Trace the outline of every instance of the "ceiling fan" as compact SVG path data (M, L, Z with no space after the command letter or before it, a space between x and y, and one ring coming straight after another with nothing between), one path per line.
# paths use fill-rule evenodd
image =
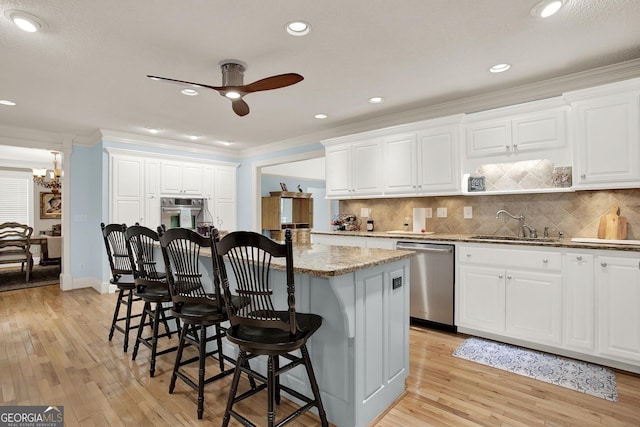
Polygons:
M222 86L215 86L149 75L146 76L154 80L163 81L199 88L206 88L215 90L221 95L231 100L233 111L239 116L244 116L248 114L250 110L248 105L242 98L249 93L281 88L295 84L303 80L301 75L294 73L290 73L273 76L262 79L246 85L243 84L243 78L246 65L240 61L234 60L221 61L220 65L222 72Z

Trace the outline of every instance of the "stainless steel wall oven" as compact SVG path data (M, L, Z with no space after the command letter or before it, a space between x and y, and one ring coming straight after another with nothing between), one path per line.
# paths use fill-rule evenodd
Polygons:
M196 221L203 209L205 201L203 198L183 198L163 197L161 200L161 223L168 228L175 228L179 227L192 229L196 229Z

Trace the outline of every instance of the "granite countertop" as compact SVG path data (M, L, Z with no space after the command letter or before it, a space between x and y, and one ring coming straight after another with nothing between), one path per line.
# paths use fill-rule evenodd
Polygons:
M295 272L320 277L333 277L357 271L411 257L415 253L411 251L353 247L349 246L339 246L319 244L294 244L293 248L294 268ZM272 261L272 268L279 270L285 270L285 259L275 257ZM206 248L202 248L201 255L211 257L211 251Z
M602 239L576 238L577 242L570 238L558 239L551 239L547 241L543 239L529 240L525 239L521 240L491 240L474 238L475 234L453 234L398 232L376 231L372 232L360 231L312 231L311 234L326 235L386 238L398 240L425 241L464 242L489 244L518 245L565 248L611 250L640 252L640 241L630 241L623 243L617 240L609 241Z

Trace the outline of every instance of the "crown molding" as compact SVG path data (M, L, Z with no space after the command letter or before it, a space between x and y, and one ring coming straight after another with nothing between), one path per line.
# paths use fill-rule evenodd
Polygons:
M100 129L101 141L117 142L127 144L134 144L140 146L152 147L191 153L223 156L237 158L239 154L237 150L226 149L222 148L209 146L192 142L186 143L182 141L173 140L159 137L128 133L114 130Z

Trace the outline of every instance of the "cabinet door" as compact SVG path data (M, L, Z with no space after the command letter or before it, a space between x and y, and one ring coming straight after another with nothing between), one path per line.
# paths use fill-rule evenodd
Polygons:
M595 311L594 300L595 295L594 282L594 255L583 253L568 253L565 256L564 273L563 317L564 331L564 343L566 347L584 352L593 352L595 343L594 315Z
M214 222L217 227L222 220L222 230L234 231L237 229L236 220L237 215L236 180L236 168L216 167L214 176L215 200L215 210L212 212L214 216Z
M562 109L530 114L512 119L512 149L515 154L519 151L538 150L563 147L567 144L566 113L566 109Z
M506 331L509 336L539 343L557 345L561 344L562 330L562 281L561 274L543 273L513 270L506 270Z
M466 132L466 153L468 157L480 157L493 156L497 154L507 154L511 152L512 139L511 138L511 124L509 119L499 119L497 120L491 120L474 123L470 123L465 126Z
M349 144L327 148L325 153L326 185L326 195L329 197L350 195L351 191L351 148Z
M161 193L166 194L180 194L182 191L182 165L178 162L161 161L161 168L160 180L161 186Z
M458 320L456 325L484 331L503 334L505 330L505 278L504 269L463 265L459 267L459 282L458 287L459 297L456 309Z
M198 164L192 164L186 163L182 165L182 193L192 195L202 195L203 175L203 169L202 165Z
M381 175L381 146L378 140L368 141L354 144L352 148L352 195L359 195L382 194Z
M428 193L459 190L459 180L458 130L457 126L421 131L418 136L417 153L418 164L417 169L418 173L417 186L419 192Z
M640 362L640 299L640 257L611 257L597 256L596 272L599 324L599 350L602 354L627 361Z
M619 183L630 185L635 185L640 177L639 137L640 115L639 109L640 95L636 93L603 97L587 101L573 103L576 123L575 134L576 145L575 149L577 170L574 175L577 180L577 184L585 188L598 188L598 184L606 184L610 186Z
M419 190L416 183L418 170L417 171L416 134L408 134L385 139L383 142L384 162L384 176L385 178L384 189L385 194L414 194Z
M143 222L145 213L144 206L143 184L144 180L144 161L138 158L125 156L113 156L111 159L111 210L110 221L113 223L123 223L131 225L137 222Z
M159 178L159 160L145 160L145 179L144 183L145 189L145 214L143 224L144 225L154 230L160 225L161 219L160 193Z

